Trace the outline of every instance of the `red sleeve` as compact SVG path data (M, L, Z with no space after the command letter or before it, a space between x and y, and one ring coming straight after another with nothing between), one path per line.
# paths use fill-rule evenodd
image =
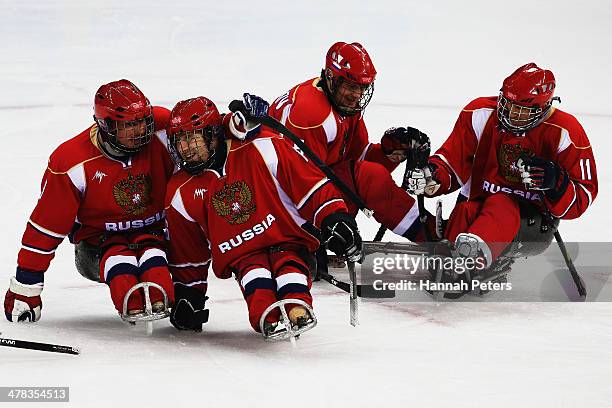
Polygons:
M369 143L369 138L367 129L362 115L360 115L355 127L352 137L352 141L350 150L348 154L348 159L358 161L363 160L378 163L385 167L389 172L393 172L400 163L395 163L389 160L382 150L380 143Z
M75 166L67 171L62 171L55 153L51 157L41 183L41 194L36 206L31 215L26 227L22 240L17 262L19 269L37 272L43 272L47 270L51 261L54 257L56 249L62 241L71 231L74 225L77 213L81 200L81 193L75 186L70 178L84 177L82 165Z
M472 110L466 108L460 114L451 134L443 144L428 161L436 167L434 178L441 184L436 194L437 195L450 193L458 188L468 180L472 172L472 166L474 157L478 144L478 140L472 127Z
M278 165L276 177L283 190L287 193L303 218L308 220L318 227L326 216L334 212L348 212L341 195L320 169L304 156L297 146L290 145L285 139L278 138L273 141L278 157Z
M197 288L205 293L207 288L207 278L211 257L207 239L199 223L194 212L195 203L181 193L181 186L175 188L177 179L173 178L168 187L166 199L167 203L166 212L166 217L168 237L168 253L169 268L174 282L179 282L185 285ZM203 215L202 210L199 215Z
M557 163L568 172L570 180L566 192L555 202L545 198L549 210L556 218L571 219L577 218L584 213L596 198L598 191L598 182L594 154L589 141L582 127L578 122L574 121L573 125L569 130L563 129L561 133Z
M170 111L166 108L159 106L154 106L153 109L154 123L155 127L155 131L166 129L170 116Z

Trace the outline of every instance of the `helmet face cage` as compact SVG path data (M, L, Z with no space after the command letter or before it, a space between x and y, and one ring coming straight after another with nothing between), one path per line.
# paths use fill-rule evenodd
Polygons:
M217 160L218 148L212 148L213 142L217 138L217 143L221 143L222 127L217 125L211 125L200 129L177 132L168 139L171 156L176 164L190 174L195 175L202 173L205 169L212 168Z
M335 75L330 71L327 72L324 90L325 89L330 101L336 110L343 116L352 116L364 110L369 103L373 95L374 89L374 82L362 85L351 81L341 76ZM350 106L346 103L351 100Z
M500 92L497 105L497 111L498 119L503 128L514 133L523 133L539 125L544 119L551 108L552 104L552 100L548 101L543 107L539 106L526 106L518 104L509 100Z
M155 131L153 114L150 114L141 119L125 121L119 121L109 118L96 120L102 135L103 140L113 148L122 153L133 154L139 151L151 141L152 136Z

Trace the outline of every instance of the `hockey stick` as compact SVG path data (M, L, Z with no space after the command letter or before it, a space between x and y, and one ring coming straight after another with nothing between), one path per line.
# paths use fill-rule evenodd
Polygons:
M428 165L427 164L430 152L430 148L428 146L425 150L419 151L416 155L416 168L421 169ZM423 226L424 226L427 221L428 216L424 204L424 195L419 195L417 198L419 213L419 220ZM408 161L414 162L415 153L411 151L412 159L407 159L403 180L400 188L405 189L407 188L406 181L406 175L409 170L414 170L408 168ZM387 229L382 223L373 240L375 242L380 242L382 239ZM425 235L428 242L433 241L429 230L425 227L424 227Z
M338 177L329 166L325 163L297 136L275 119L267 115L262 118L254 118L248 114L243 102L239 100L234 100L229 105L229 109L233 112L240 111L251 120L256 121L282 134L288 138L303 151L306 157L311 160L345 196L346 196L368 217L372 216L373 211L368 209L364 201L341 180Z
M554 234L555 239L560 249L570 273L575 284L577 288L579 294L582 298L586 298L587 292L583 282L577 271L569 254L563 240L558 230L556 230Z
M574 265L570 255L569 254L563 240L558 229L554 233L555 239L563 256L564 260L572 278L576 286L577 290L579 294L583 299L586 298L587 294L586 288ZM546 200L542 200L546 213L542 214L550 219L548 220L553 220L554 218L547 205L545 201Z
M428 217L427 213L425 209L424 200L424 193L417 196L417 201L419 213L419 218L421 225L424 230L426 239L430 243L432 240L431 234L429 230L426 226L426 224ZM430 148L425 149L419 156L417 160L417 165L420 170L426 167L429 158L430 152ZM427 172L430 172L429 168L427 168ZM428 182L431 178L431 174L430 176Z
M367 298L395 298L395 290L376 290L372 285L356 284L356 293L358 297ZM321 279L346 292L350 293L351 289L351 285L349 283L341 281L337 279L330 274L326 273L319 274L320 279Z
M4 338L0 338L0 346L1 346L41 351L76 355L80 355L80 350L75 347L52 344L46 343L34 342L19 340Z
M349 304L350 308L350 323L354 328L359 324L358 317L358 306L357 285L357 281L355 267L355 262L347 260L347 265L349 273L350 290L349 293L350 300Z

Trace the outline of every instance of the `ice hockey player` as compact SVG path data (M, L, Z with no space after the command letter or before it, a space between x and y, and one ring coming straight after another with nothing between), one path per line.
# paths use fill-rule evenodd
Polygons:
M596 167L592 148L584 130L575 117L552 106L556 84L553 73L530 63L520 67L504 80L499 96L476 98L463 109L450 136L430 159L426 168L408 172L406 182L411 193L424 194L429 197L449 193L461 188L460 198L449 219L445 235L460 256L484 259L486 267L490 266L516 237L521 223L521 208L528 204L540 213L548 214L553 220L577 218L584 213L596 197L598 189Z
M140 282L152 282L161 286L166 292L171 303L173 299L173 287L167 266L162 229L164 221L163 202L167 182L173 173L174 165L167 149L164 130L169 114L167 108L153 107L143 93L129 81L125 79L102 85L94 96L94 124L73 138L60 145L51 155L41 183L41 193L36 206L27 223L17 261L16 275L11 278L4 305L8 321L36 321L40 319L42 306L41 296L45 274L58 246L67 235L75 247L77 269L84 276L107 284L115 307L120 314L124 314L123 305L124 297L132 287ZM127 304L127 315L138 316L144 312L143 290L137 290L131 295ZM150 289L150 298L155 312L165 309L163 295L160 290Z
M182 170L173 176L169 184L166 199L170 263L177 299L171 320L178 329L199 331L209 315L204 308L208 268L212 252L212 268L217 277L224 279L234 276L239 284L247 304L250 325L268 339L289 332L278 323L284 306L293 329L311 328L313 321L310 272L312 267L309 255L320 243L300 227L307 220L321 229L323 238L331 251L356 261L360 256L361 240L354 219L348 215L346 205L335 188L317 167L296 150L282 136L252 124L239 127L230 124L236 112L222 118L213 102L202 96L179 102L172 110L167 131L173 156ZM245 104L250 115L264 115L267 111L267 101L245 94ZM247 128L252 136L245 140Z
M419 142L426 136L413 127L391 128L384 133L380 143L369 143L368 134L363 117L364 111L373 95L376 70L368 53L360 43L336 42L327 52L325 64L320 76L303 82L275 100L269 111L270 115L278 120L294 133L352 189L363 199L368 208L374 211L374 218L396 234L415 240L420 231L418 206L413 198L404 190L395 184L390 174L400 163L406 160L407 154L415 142ZM357 211L357 206L345 197L350 212L355 215Z

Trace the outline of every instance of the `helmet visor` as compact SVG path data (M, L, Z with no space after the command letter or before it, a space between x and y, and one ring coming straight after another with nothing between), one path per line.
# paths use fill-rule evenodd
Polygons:
M133 153L137 152L150 142L155 129L153 116L152 114L140 119L129 121L124 121L108 119L97 122L102 125L102 130L109 144L115 149L121 152L128 153Z
M343 115L350 116L355 114L364 110L369 103L373 95L374 89L374 83L364 84L362 85L348 80L342 77L335 77L333 81L331 93L336 107Z
M177 165L192 174L197 174L210 167L214 163L216 150L219 139L217 136L221 133L221 126L208 126L201 129L179 132L172 136L170 140L170 150L174 160Z
M513 133L522 133L535 127L541 123L550 109L552 103L549 103L543 108L539 106L525 106L511 101L504 96L501 92L498 98L497 110L498 118L502 126Z

